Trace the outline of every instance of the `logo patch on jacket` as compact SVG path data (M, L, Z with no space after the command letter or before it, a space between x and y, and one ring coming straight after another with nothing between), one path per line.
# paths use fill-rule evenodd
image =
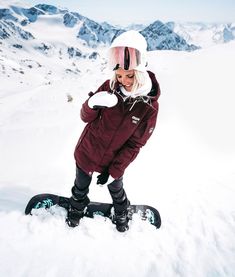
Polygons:
M132 123L137 124L138 124L138 123L140 119L141 118L135 117L137 116L132 116Z

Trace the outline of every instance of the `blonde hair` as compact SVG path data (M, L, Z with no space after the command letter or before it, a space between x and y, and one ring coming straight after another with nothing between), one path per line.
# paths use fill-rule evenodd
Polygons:
M146 73L148 74L147 72L137 71L139 70L134 70L134 80L131 92L134 92L144 85L145 85L146 81ZM115 88L115 86L117 82L116 71L114 71L114 73L110 80L110 87L113 91Z

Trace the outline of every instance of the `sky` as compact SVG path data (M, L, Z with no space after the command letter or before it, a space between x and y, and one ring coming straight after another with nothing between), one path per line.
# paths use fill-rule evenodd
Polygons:
M106 21L109 23L124 25L134 23L151 23L156 20L160 20L164 22L173 21L178 21L182 22L189 21L210 23L219 22L235 22L235 0L127 0L112 1L108 0L78 0L80 1L72 0L68 1L62 0L24 0L30 4L46 3L69 8L72 11L76 11L83 15L99 22Z

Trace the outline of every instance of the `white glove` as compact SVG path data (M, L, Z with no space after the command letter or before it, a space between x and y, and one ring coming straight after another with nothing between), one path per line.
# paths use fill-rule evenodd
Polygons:
M116 95L107 91L102 91L93 95L88 101L88 105L91 109L104 108L108 108L112 107L116 105L118 101L118 99Z

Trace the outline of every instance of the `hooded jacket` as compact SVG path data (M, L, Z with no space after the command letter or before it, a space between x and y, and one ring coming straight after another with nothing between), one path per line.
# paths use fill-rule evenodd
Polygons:
M128 166L137 156L142 146L144 146L152 134L156 124L158 111L158 98L160 95L160 90L159 85L153 73L149 71L148 72L152 82L152 87L147 96L124 99L118 83L115 90L111 91L110 87L109 80L104 82L95 93L102 91L109 91L113 93L118 97L118 102L114 107L94 110L88 107L88 98L82 106L80 115L82 120L87 124L82 133L76 146L74 154L77 166L91 176L94 171L101 172L108 168L110 174L114 179L118 179L123 175L125 170Z

